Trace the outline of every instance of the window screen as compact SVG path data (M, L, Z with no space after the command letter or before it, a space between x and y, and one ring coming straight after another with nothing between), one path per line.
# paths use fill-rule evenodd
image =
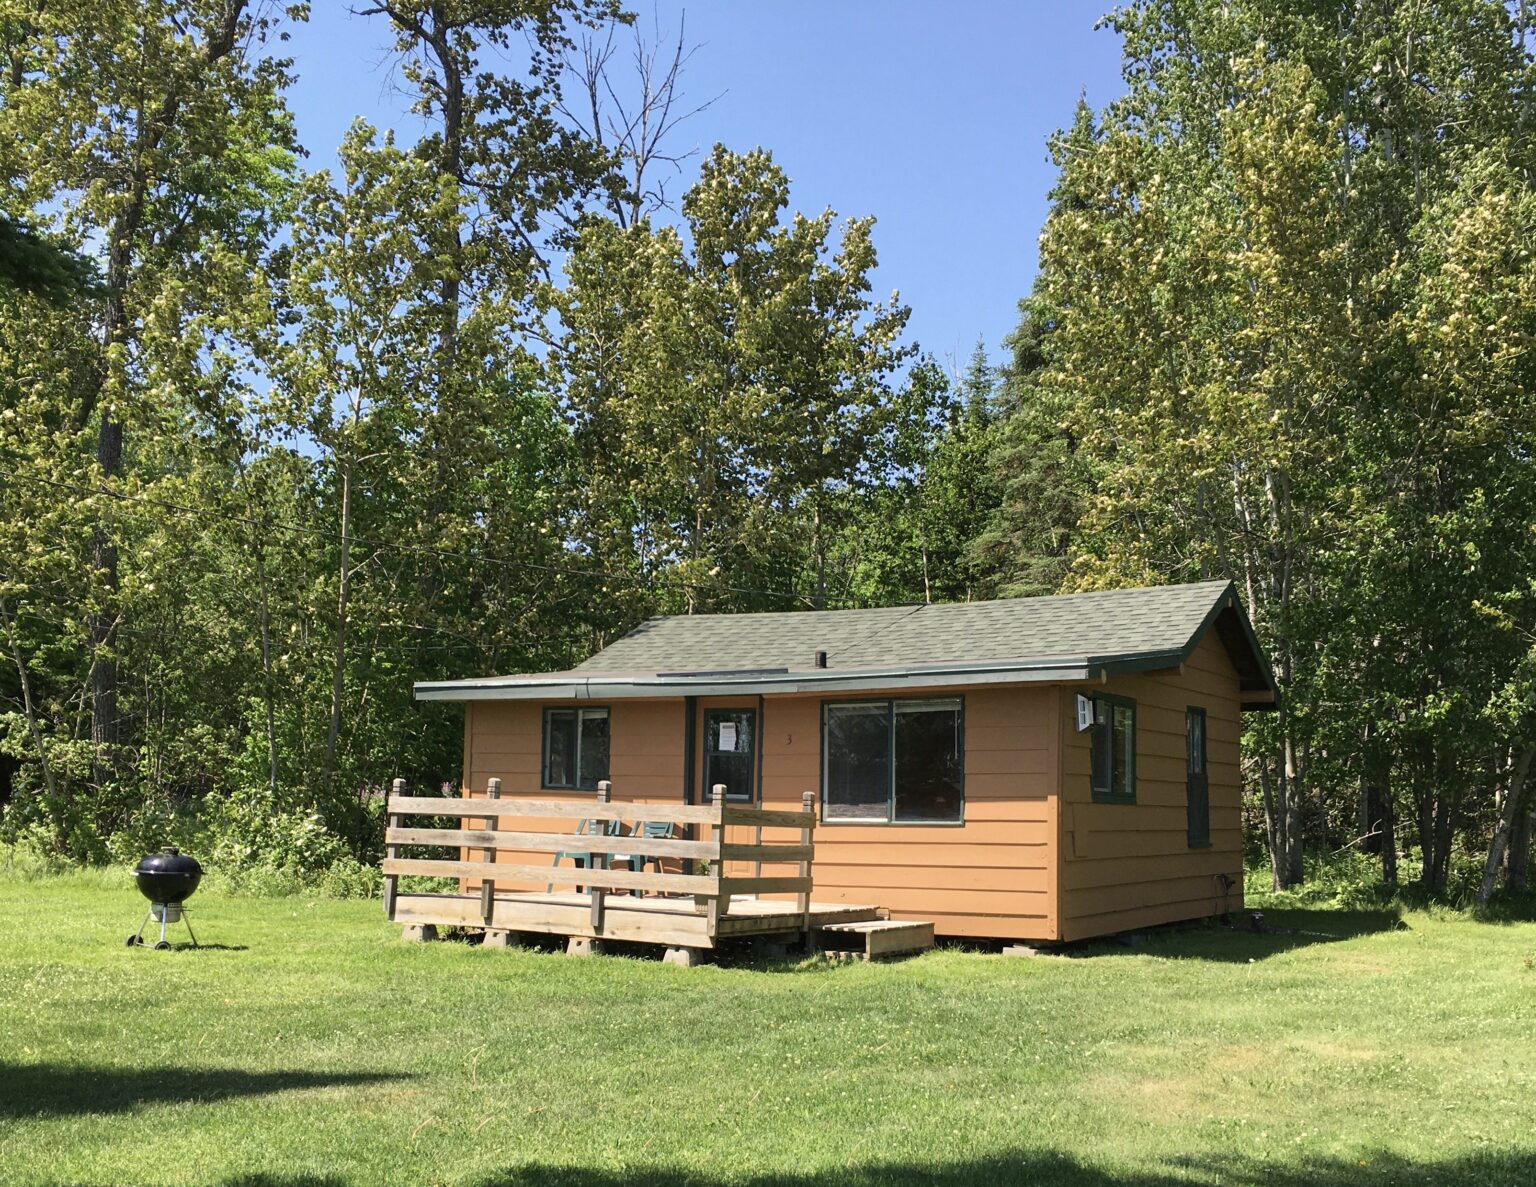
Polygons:
M595 790L598 782L609 778L609 710L605 708L546 708L544 716L543 787Z
M1091 733L1092 760L1091 765L1093 798L1106 801L1135 802L1135 702L1128 699L1100 694L1093 697L1094 721Z
M963 817L963 711L960 699L832 703L824 706L824 818L830 820L885 822L959 822Z

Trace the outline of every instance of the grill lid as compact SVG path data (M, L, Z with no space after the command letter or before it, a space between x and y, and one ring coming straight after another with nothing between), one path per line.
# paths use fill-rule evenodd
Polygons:
M178 848L167 846L158 853L147 856L140 861L135 869L135 878L138 889L147 898L156 903L179 903L191 896L200 882L203 872L201 865L189 855L181 854Z

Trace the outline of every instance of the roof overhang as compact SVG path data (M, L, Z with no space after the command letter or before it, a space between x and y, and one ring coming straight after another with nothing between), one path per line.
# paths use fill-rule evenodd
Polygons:
M1114 675L1176 669L1186 662L1207 632L1214 628L1239 677L1239 707L1260 712L1278 708L1278 688L1234 586L1229 583L1215 600L1201 624L1181 647L1101 655L1038 656L986 661L957 661L836 669L759 669L742 671L640 672L568 671L415 683L414 692L417 700L456 702L509 700L600 701L629 698L659 699L692 696L824 694L967 687L976 685L1097 682Z
M992 684L1093 682L1115 674L1176 668L1184 657L1178 651L1112 656L1065 657L973 664L952 664L831 670L738 673L590 674L569 672L418 683L414 686L416 699L426 701L533 700L605 700L623 698L850 692L898 689L944 688Z

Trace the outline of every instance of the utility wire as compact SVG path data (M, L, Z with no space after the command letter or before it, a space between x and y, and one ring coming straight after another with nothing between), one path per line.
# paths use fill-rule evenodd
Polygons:
M811 605L815 601L809 594L680 579L667 579L527 561L508 561L489 556L462 553L436 547L383 541L352 535L348 544L368 549L400 552L458 561L478 561L512 569L632 584L658 590L677 589L746 594L777 598ZM274 530L315 537L339 544L342 538L332 530L279 521L267 521L214 508L197 508L150 496L113 491L104 487L92 488L32 474L13 472L11 476L85 497L103 496L117 501L151 506L176 513L199 518L211 516L259 530ZM839 604L861 609L861 604L850 599L835 599ZM0 446L0 453L16 459L22 456Z

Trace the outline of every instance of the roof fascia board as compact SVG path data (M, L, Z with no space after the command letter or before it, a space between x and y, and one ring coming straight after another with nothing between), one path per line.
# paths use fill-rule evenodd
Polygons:
M470 681L416 685L416 700L460 702L488 700L595 700L753 694L784 694L965 686L992 684L1086 681L1094 678L1102 666L1070 662L1044 667L863 672L826 676L793 674L779 678L725 681L662 679L652 677L592 679L584 681L494 683Z
M1267 683L1269 693L1278 698L1278 687L1267 656L1258 641L1250 619L1233 582L1229 581L1183 649L1179 660L1180 664L1188 659L1208 631L1212 628L1222 612L1229 608L1234 609L1238 621L1261 674Z

